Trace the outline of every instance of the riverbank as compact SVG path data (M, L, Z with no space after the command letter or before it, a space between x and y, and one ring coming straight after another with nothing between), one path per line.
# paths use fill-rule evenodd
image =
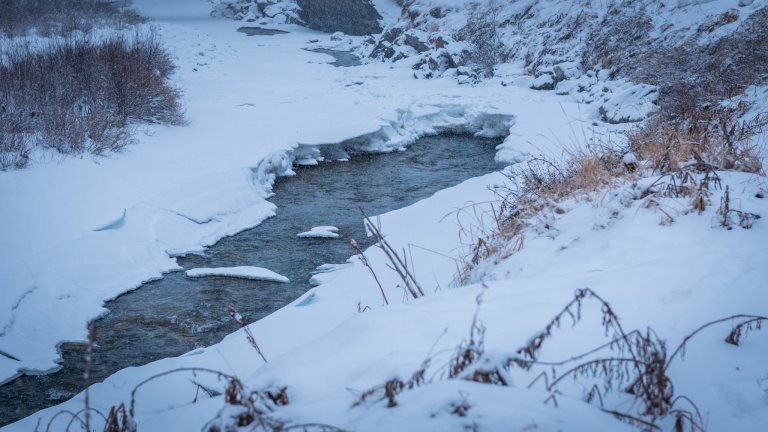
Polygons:
M591 113L583 112L578 104L516 86L502 88L498 81L476 86L457 86L453 80L413 81L410 69L378 64L340 69L327 65L333 57L302 51L313 40L329 36L286 25L290 33L256 39L237 32L238 22L210 18L207 1L179 1L159 3L138 1L135 7L157 22L162 40L175 55L179 67L174 81L185 90L184 101L190 124L185 127L152 127L143 129L138 143L120 155L39 163L27 169L0 173L0 191L5 199L0 224L4 241L0 254L4 286L0 307L0 375L3 382L20 373L43 373L56 368L59 341L84 341L86 321L106 313L102 303L178 267L173 256L199 250L221 238L255 225L274 214L275 208L266 201L276 175L288 173L297 144L325 144L356 140L363 148L385 150L400 148L420 136L444 129L507 136L516 117L520 119L498 154L508 161L527 149L545 149L573 140L571 130L590 135Z
M207 424L226 427L246 413L285 425L324 424L348 430L506 428L553 430L629 430L590 398L605 409L642 406L615 380L612 395L605 394L603 377L620 379L622 368L583 369L590 379L552 388L548 365L529 372L512 360L527 347L546 364L573 357L606 342L606 323L659 336L643 347L675 347L700 325L736 314L765 315L764 289L767 229L760 219L724 226L722 204L746 214L768 214L764 177L726 171L706 194L705 206L694 212L687 197L638 196L657 179L645 178L554 204L501 251L482 251L482 241L497 224L498 186L510 186L500 173L472 179L406 208L377 218L387 241L407 254L426 296L414 300L382 251L374 247L365 253L382 289L359 257L348 268L317 277L319 287L249 327L269 363L265 364L240 330L218 344L137 368L125 369L90 389L91 406L101 411L132 400L132 391L145 379L180 368L206 368L218 372L181 372L155 379L137 391L132 416L142 431L199 430ZM104 312L101 302L177 266L175 254L195 250L262 220L276 211L266 200L275 175L288 173L295 157L312 164L318 145L337 143L382 151L397 149L422 135L451 129L505 138L496 156L505 161L521 161L528 152L556 158L592 140L601 143L622 127L602 124L597 107L549 92L531 90L532 79L508 70L504 80L494 78L476 85L458 85L455 79L415 80L410 65L371 64L352 68L331 68L330 57L301 50L323 35L284 25L291 33L257 39L236 32L238 23L209 19L203 3L141 1L137 5L161 24L160 32L180 58L179 82L187 91L188 128L148 130L143 142L117 158L36 166L25 172L2 174L0 185L13 206L2 226L10 240L2 255L12 297L5 304L8 315L0 346L33 370L52 368L57 355L53 346L60 340L85 339L85 320ZM676 406L695 417L699 411L710 430L756 430L768 420L764 333L750 333L731 346L723 341L740 321L734 319L700 334L670 366L676 395L687 395L696 405ZM249 391L285 391L286 397L255 407L236 397L225 401L221 394L239 382ZM64 409L77 411L85 405L82 394L62 405L43 411L3 430L31 430ZM465 286L456 287L457 254L478 261ZM582 77L598 98L604 87L598 76ZM539 353L530 343L545 330L553 334ZM580 307L563 311L561 320L551 321L575 296ZM4 372L17 373L19 364L3 357ZM22 195L45 184L49 189L30 198ZM61 207L60 221L50 217L50 205ZM183 18L170 12L191 4ZM661 420L671 428L673 415Z

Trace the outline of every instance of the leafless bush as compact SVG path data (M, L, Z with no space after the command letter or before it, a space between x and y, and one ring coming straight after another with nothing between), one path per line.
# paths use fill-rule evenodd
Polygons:
M131 142L132 126L139 122L151 123L180 124L184 121L180 100L180 91L169 85L168 80L174 68L170 55L163 49L155 33L136 33L133 37L118 36L98 41L83 37L51 40L42 50L13 42L2 50L5 58L0 64L0 158L2 169L23 167L28 159L30 147L52 148L63 154L102 154L122 149Z
M197 402L200 388L211 397L222 395L224 404L218 415L204 426L203 430L210 432L241 430L273 432L297 431L312 432L341 432L342 429L322 423L294 423L280 418L274 413L277 409L290 403L287 387L276 386L258 390L250 390L235 376L211 369L194 367L182 367L153 375L137 384L132 390L129 404L122 403L112 406L106 414L87 405L84 409L76 412L64 410L54 414L45 425L44 432L79 430L111 432L137 432L140 428L136 420L139 391L147 385L171 375L188 375L194 390L194 398L193 403ZM222 391L204 387L196 381L201 376L211 376L222 384ZM64 428L60 430L60 418L66 422ZM40 430L39 423L34 432Z
M735 20L734 12L727 12L710 23L700 27L698 32L690 38L673 43L653 40L647 35L652 26L651 19L641 7L611 7L600 25L589 36L582 55L582 66L586 69L597 67L612 70L613 76L629 77L632 81L647 83L659 86L660 90L658 103L664 116L669 119L684 117L692 111L698 111L740 94L751 85L768 82L768 6L754 12L733 32L710 43L702 43L700 39L713 28Z
M349 238L348 241L351 247L362 263L373 277L376 283L380 290L384 304L389 306L389 302L384 291L384 289L379 279L377 274L373 268L370 262L367 258L357 242L353 238ZM365 308L361 308L361 306L358 302L358 310L361 311L365 310ZM367 305L366 307L370 309Z
M469 57L469 63L475 65L484 76L489 77L493 75L493 69L501 60L504 48L498 32L499 22L499 16L501 8L494 0L489 0L486 4L482 5L475 4L467 20L467 24L456 34L456 39L466 41L470 44Z
M0 110L0 142L0 170L13 169L20 169L25 167L29 160L31 147L29 134L23 130L21 120L12 115L7 115Z
M717 212L720 217L720 225L728 230L732 229L735 224L745 229L749 229L752 228L753 222L761 217L760 215L753 213L735 209L731 207L729 186L727 185ZM734 344L738 345L738 341Z
M10 37L25 35L31 30L36 29L37 33L43 36L60 35L68 35L75 31L87 33L91 31L95 25L107 25L111 27L118 27L146 22L146 18L129 8L130 0L111 1L107 0L3 0L0 4L0 34L4 34Z
M586 39L582 56L582 66L585 71L597 66L603 69L613 69L615 74L621 74L626 68L640 67L638 56L650 48L651 44L649 33L653 28L653 23L651 17L647 15L643 8L624 4L620 4L609 7L601 23L592 30Z

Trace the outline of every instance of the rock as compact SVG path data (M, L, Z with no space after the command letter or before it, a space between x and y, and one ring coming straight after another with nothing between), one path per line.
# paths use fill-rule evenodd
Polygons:
M554 90L556 83L553 72L544 72L535 78L531 86L532 89L539 90Z
M442 9L439 7L433 7L429 12L430 16L431 16L436 19L439 19L444 17L445 16L443 13Z
M429 50L429 47L422 41L418 37L411 34L405 34L404 44L413 48L419 53L422 53Z
M308 28L330 33L340 31L350 35L366 35L378 33L382 31L379 21L381 17L369 0L296 0L300 8L298 15Z
M335 32L330 36L330 40L333 41L342 41L345 36L346 35L342 32Z
M553 69L553 77L555 81L555 84L565 80L566 76L564 71L559 65L555 65Z
M602 120L607 123L614 124L637 122L641 121L658 108L655 103L658 97L658 88L647 84L637 84L611 94L605 102L600 106L598 111Z
M402 28L398 27L394 27L384 32L381 39L390 43L394 43L396 39L397 39L402 35L404 31Z
M371 58L386 59L390 59L394 57L397 51L393 48L391 43L381 40L377 45L372 51L370 55Z

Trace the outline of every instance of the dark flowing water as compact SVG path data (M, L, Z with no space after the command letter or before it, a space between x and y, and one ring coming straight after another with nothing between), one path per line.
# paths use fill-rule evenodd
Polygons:
M440 135L423 138L404 151L387 154L353 154L349 162L322 163L316 166L296 167L297 176L280 178L274 186L275 196L270 200L278 206L277 215L256 227L220 241L206 251L205 255L190 255L179 259L179 264L186 269L198 267L222 267L246 265L264 267L291 278L291 283L266 282L223 277L189 278L182 272L170 273L106 304L112 313L96 321L98 347L93 360L93 382L100 381L122 368L141 365L161 358L177 356L196 348L216 343L239 327L226 313L226 306L232 303L249 322L259 319L297 298L310 288L309 279L318 266L327 263L344 263L353 253L344 237L353 237L364 247L369 245L359 211L360 206L371 216L406 206L469 178L502 168L494 160L496 140L453 135ZM84 345L65 343L62 347L63 362L61 371L43 376L24 376L0 387L0 426L70 398L82 390ZM317 239L297 238L296 234L321 225L338 226L342 239Z

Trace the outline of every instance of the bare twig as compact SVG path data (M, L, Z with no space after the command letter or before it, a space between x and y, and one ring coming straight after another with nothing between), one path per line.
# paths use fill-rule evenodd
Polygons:
M247 339L252 347L254 348L265 363L267 363L267 360L263 354L247 324L244 319L236 310L233 305L227 305L227 310L229 314L234 320L240 324L241 328L245 331Z

